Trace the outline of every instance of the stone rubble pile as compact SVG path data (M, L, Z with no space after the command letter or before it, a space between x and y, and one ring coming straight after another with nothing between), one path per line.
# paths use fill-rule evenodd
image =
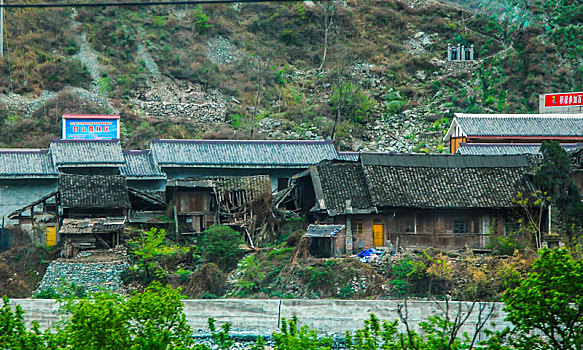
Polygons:
M88 293L107 291L122 294L127 294L127 291L122 282L122 276L129 268L129 264L124 260L105 262L68 262L56 260L49 265L43 278L38 288L32 293L35 295L42 291L50 289L58 293L60 290L68 288L73 284L84 289Z

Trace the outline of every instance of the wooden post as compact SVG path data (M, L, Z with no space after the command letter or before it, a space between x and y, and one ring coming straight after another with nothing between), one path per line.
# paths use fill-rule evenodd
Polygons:
M3 35L4 29L3 22L4 10L3 6L4 2L3 0L0 0L0 58L3 58L4 56L3 43Z

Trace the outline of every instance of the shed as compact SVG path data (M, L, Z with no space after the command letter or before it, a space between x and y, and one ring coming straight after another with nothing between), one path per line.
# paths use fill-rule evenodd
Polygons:
M337 255L335 240L341 231L345 229L345 225L324 225L310 224L307 229L305 237L310 238L310 253L316 257L332 257Z

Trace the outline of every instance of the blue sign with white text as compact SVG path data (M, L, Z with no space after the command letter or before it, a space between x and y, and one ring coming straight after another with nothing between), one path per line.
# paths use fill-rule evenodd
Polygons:
M104 140L119 139L119 119L106 118L102 119L98 118L85 119L81 118L64 118L63 129L64 130L63 137L64 139L83 140Z

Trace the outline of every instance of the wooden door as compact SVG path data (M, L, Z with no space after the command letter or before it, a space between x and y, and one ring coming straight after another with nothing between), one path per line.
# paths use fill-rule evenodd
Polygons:
M381 247L385 245L384 242L384 222L382 218L374 218L373 221L373 242L375 247Z
M56 227L54 226L47 226L45 230L46 236L46 245L50 247L56 245Z

